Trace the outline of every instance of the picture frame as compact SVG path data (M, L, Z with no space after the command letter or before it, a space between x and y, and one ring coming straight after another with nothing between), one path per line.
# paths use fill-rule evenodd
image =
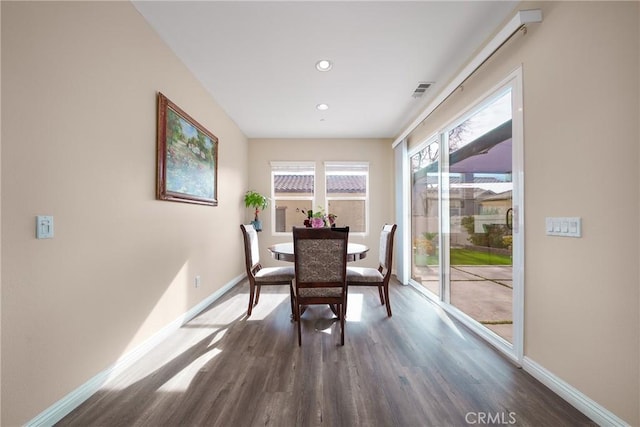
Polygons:
M156 187L157 199L171 201L213 206L217 206L218 138L159 91L157 97L157 183Z

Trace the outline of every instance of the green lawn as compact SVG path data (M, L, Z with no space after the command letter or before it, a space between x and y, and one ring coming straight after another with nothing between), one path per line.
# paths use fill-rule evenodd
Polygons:
M511 257L505 255L488 253L475 251L464 249L455 248L451 250L451 265L511 265L512 263Z
M511 257L504 255L487 253L465 249L455 248L451 250L451 265L511 265L512 263ZM437 254L433 256L429 256L427 261L429 265L438 265L438 259Z

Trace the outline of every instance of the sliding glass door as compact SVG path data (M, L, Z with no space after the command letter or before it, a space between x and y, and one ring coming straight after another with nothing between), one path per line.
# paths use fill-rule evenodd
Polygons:
M518 70L486 98L469 108L468 113L445 126L432 137L409 152L410 167L411 227L411 284L421 290L482 335L519 361L522 357L523 275L522 200L522 131L521 74Z
M456 124L448 133L448 186L444 190L448 192L449 206L448 214L450 227L449 262L449 279L450 301L452 305L509 342L512 342L513 307L512 246L512 230L513 210L511 89L493 98L469 117Z

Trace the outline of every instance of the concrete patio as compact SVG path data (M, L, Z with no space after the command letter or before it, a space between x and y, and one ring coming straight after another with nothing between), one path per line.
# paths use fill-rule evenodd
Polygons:
M513 335L512 330L512 266L493 265L489 266L470 266L456 265L451 267L451 304L488 328L506 340L512 342ZM426 267L414 267L413 277L432 293L439 295L439 286L437 266L428 266Z

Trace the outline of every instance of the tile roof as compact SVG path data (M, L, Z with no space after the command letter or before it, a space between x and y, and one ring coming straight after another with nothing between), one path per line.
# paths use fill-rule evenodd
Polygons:
M327 175L327 193L364 193L366 190L366 177L362 175ZM314 186L314 177L309 175L276 175L274 179L275 191L289 193L304 193L313 192Z
M313 192L314 187L313 176L307 175L276 175L274 179L275 192L296 193L302 193Z

